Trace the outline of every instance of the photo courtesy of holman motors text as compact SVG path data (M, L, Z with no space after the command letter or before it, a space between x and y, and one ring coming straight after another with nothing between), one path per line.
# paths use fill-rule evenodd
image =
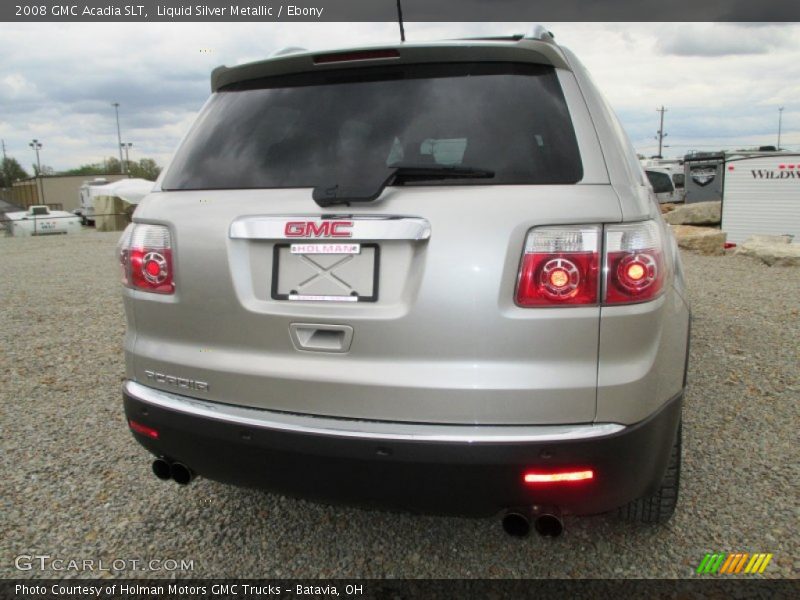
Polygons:
M157 597L170 596L186 597L193 596L220 596L229 597L233 596L254 597L289 595L299 597L305 596L363 597L365 586L360 584L315 585L293 584L284 585L236 583L219 583L199 585L180 583L158 584L130 583L120 583L100 585L61 583L63 584L39 585L15 584L14 593L21 597L48 596L112 597L147 596Z

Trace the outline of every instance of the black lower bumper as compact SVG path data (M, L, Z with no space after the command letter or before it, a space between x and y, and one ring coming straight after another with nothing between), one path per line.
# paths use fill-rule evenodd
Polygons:
M276 430L230 423L155 406L124 392L124 405L127 418L159 431L157 440L135 432L137 441L155 455L187 465L199 475L225 483L259 488L324 502L405 509L423 512L488 516L506 508L539 505L558 506L564 513L591 514L609 511L656 490L661 482L680 419L681 396L674 398L647 419L612 435L585 439L537 442L471 443L354 439ZM526 471L551 471L591 469L595 478L583 481L533 485L522 482Z

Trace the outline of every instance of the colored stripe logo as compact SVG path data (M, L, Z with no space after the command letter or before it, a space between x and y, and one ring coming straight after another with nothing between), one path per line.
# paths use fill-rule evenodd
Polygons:
M697 568L696 574L750 574L763 573L773 557L772 553L757 553L753 554L745 553L707 553Z

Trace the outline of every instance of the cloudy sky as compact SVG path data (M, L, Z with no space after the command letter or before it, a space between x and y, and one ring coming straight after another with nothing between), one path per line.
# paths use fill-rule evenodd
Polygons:
M211 69L220 64L232 65L262 58L279 47L300 45L312 50L395 41L398 37L396 23L60 23L0 23L0 134L8 153L29 169L35 158L28 144L33 137L43 141L42 163L61 171L118 154L113 102L119 102L123 141L134 143L131 159L151 157L163 166L207 97ZM570 47L582 59L616 110L638 150L648 156L657 152L658 106L665 105L666 156L680 156L689 151L776 144L779 107L784 107L782 146L800 151L800 25L645 23L636 24L548 23L558 42ZM406 23L408 42L526 31L527 23Z

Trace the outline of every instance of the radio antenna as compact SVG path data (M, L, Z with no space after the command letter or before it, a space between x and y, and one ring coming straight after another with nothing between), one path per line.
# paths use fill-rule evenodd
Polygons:
M397 0L397 6L398 20L400 32L401 42L405 42L405 34L404 29L402 9L401 4L401 0Z

